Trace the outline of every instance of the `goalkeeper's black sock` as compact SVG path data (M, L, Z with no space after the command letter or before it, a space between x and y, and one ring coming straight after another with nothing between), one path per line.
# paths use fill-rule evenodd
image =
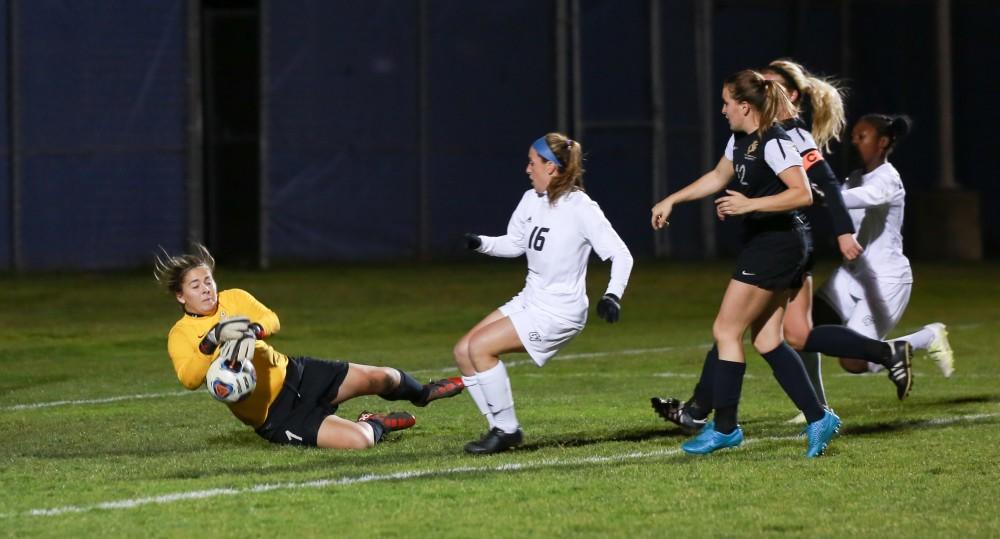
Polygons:
M813 422L823 418L824 412L802 363L795 351L787 343L783 342L772 351L761 354L771 367L776 380L798 409L803 412L808 422Z
M816 352L830 356L846 358L861 359L888 367L892 357L892 348L889 344L879 340L869 338L847 327L834 325L816 326L810 333L803 348L804 352Z
M386 430L384 425L379 421L371 419L363 420L363 421L371 426L373 433L373 439L375 444L379 443L382 439Z
M384 399L392 401L403 400L407 400L413 402L421 401L425 396L425 389L423 385L406 372L396 368L400 375L400 383L395 389L378 395Z
M715 410L715 430L723 434L731 434L738 425L737 418L738 406L741 395L742 384L746 368L745 363L732 362L721 359L716 363L713 385L713 406Z

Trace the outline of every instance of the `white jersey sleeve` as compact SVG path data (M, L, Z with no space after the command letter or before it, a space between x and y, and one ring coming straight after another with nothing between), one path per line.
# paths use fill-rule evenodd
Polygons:
M844 190L842 193L845 205L849 209L871 208L886 205L901 199L905 196L905 192L897 174L883 173L880 167L871 174L865 176L865 180L862 185Z
M801 155L796 147L791 141L783 139L773 138L766 143L764 150L765 161L776 175L791 167L796 166L802 166L802 160Z
M534 195L533 189L525 193L512 215L508 223L506 235L496 237L480 236L482 244L476 251L495 257L515 258L525 254L525 237L526 221L528 217L528 206L530 202L529 197Z
M622 299L634 263L632 255L626 245L614 229L597 203L589 199L582 207L580 214L581 226L584 235L596 254L604 261L611 259L612 264L609 283L605 293L611 293Z
M728 140L724 153L724 155L729 161L733 161L733 156L735 141L735 136L732 134Z
M795 127L786 130L787 133L792 140L795 146L801 155L812 150L818 149L814 138L810 132L800 127Z

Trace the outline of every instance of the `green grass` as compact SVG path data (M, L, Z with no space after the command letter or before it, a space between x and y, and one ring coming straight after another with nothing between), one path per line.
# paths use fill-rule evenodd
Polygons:
M543 369L532 367L523 353L508 357L518 414L526 433L525 448L507 454L476 458L462 453L463 444L483 433L485 425L467 396L415 410L419 424L369 451L347 452L270 446L202 392L183 392L165 352L166 332L180 313L175 303L144 273L0 277L0 535L14 537L189 537L203 535L227 537L684 537L805 536L994 537L999 535L1000 373L993 353L1000 347L1000 266L919 264L912 302L896 336L933 320L948 323L958 359L956 376L944 380L930 361L918 355L913 394L901 404L885 376L844 376L831 360L824 365L828 395L845 424L824 458L806 461L798 427L784 424L795 412L758 356L750 356L740 415L748 440L743 447L698 459L678 453L683 434L659 420L647 406L650 395L688 396L710 337L710 327L730 268L727 264L638 263L634 272L619 325L609 326L594 316L584 333ZM524 278L523 261L453 265L359 265L217 273L221 286L246 288L280 314L283 331L271 341L282 352L405 368L426 379L447 373L453 342L474 323L519 290ZM388 409L388 403L370 396L343 404L340 413L349 418L366 408ZM608 266L592 264L590 296L603 292ZM110 402L21 407L57 401L87 401L129 396ZM213 489L230 489L201 499L183 496ZM158 497L156 503L117 504Z

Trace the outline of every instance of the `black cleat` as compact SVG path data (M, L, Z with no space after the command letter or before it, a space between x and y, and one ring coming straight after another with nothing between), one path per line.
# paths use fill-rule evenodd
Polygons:
M438 380L434 380L423 386L423 391L421 399L412 401L414 405L421 407L427 406L431 402L438 399L449 398L459 394L464 390L464 384L461 377L451 377Z
M514 433L506 433L499 428L495 427L485 434L482 439L466 444L464 448L466 452L473 454L490 454L499 453L515 447L521 445L523 438L523 432L519 427Z
M888 377L896 386L898 399L903 400L907 397L912 387L913 380L912 365L912 347L909 342L900 340L889 343L893 351L890 365L888 367Z
M357 418L357 422L368 421L374 421L380 423L383 427L386 433L396 431L407 429L415 425L415 416L405 411L397 411L385 413L375 413L367 411L363 411Z
M659 397L651 397L651 403L653 408L662 419L675 424L690 432L699 432L705 425L708 419L696 419L691 416L685 406L686 403L673 398L669 398L665 400Z

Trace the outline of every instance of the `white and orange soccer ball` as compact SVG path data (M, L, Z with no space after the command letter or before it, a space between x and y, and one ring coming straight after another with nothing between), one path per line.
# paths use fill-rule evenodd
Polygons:
M214 360L207 371L206 380L206 386L208 391L216 400L227 403L234 403L239 402L249 397L256 387L256 371L251 361L237 362L231 367L224 358L220 356Z

